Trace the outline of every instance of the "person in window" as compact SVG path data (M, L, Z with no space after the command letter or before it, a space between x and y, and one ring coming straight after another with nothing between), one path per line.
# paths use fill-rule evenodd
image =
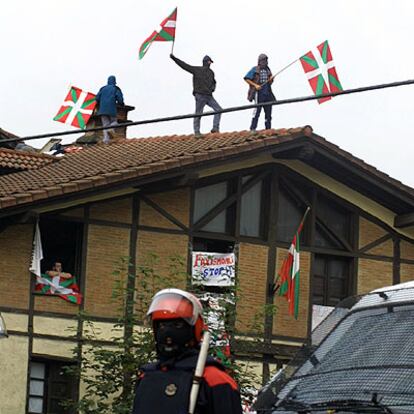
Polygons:
M198 356L202 333L205 328L202 316L202 306L200 302L193 294L177 289L164 289L157 293L153 298L147 314L152 324L155 339L158 358L157 362L143 366L140 371L135 393L133 414L175 414L188 413L190 392ZM202 379L196 406L195 413L200 414L242 414L240 397L236 383L225 371L223 366L212 357L208 357Z
M66 272L63 271L63 267L61 262L56 261L53 265L51 270L45 272L48 276L53 277L51 278L58 276L63 279L70 279L73 277L70 273Z
M203 110L206 105L210 107L215 111L219 111L222 109L213 96L216 86L216 82L214 72L209 68L213 61L208 55L204 56L202 63L202 66L192 66L179 59L172 54L170 54L171 59L180 67L193 75L193 93L196 105L195 112L196 114L203 113ZM215 114L213 118L213 127L211 131L213 133L218 133L219 131L221 114ZM200 128L201 117L194 117L194 133L196 137L201 137Z
M117 104L124 106L123 94L121 90L116 84L116 77L112 75L108 77L108 81L106 86L101 87L97 95L96 94L96 99L98 106L98 110L97 115L100 115L102 124L102 126L110 126L117 125ZM113 130L104 129L103 132L103 141L105 144L109 143Z
M253 67L246 75L244 79L249 85L248 96L248 100L256 103L261 103L275 101L276 99L272 91L271 87L274 78L268 65L268 57L264 54L260 54L258 58L258 65ZM263 107L265 115L265 129L271 129L272 111L272 105L264 105ZM262 107L261 106L254 109L253 116L250 127L250 131L255 131L257 127Z

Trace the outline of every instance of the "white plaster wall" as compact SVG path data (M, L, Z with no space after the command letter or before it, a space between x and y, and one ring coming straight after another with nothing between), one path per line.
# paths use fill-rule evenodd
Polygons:
M28 338L19 336L11 336L8 338L0 340L0 414L23 414L25 410L28 361Z

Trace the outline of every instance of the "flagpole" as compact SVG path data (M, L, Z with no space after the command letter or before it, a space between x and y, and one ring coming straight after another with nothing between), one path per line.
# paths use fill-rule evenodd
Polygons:
M301 59L299 58L300 59L296 59L284 67L276 73L269 78L268 80L261 84L259 85L262 86L266 84L271 80L272 80L277 76L283 72L298 61Z
M307 208L295 233L295 235L299 233L301 230L303 226L309 212L311 208L310 206L307 206ZM272 294L274 295L280 287L280 285L277 285L278 275L279 274L277 274L274 279L273 283L271 285Z
M177 25L178 11L178 7L176 7L175 12L176 12L175 21L175 25L174 38L172 43L171 54L173 55L174 48L176 35L177 29Z
M274 73L273 78L277 76L283 72L298 61L301 59L296 59L284 67L275 74Z

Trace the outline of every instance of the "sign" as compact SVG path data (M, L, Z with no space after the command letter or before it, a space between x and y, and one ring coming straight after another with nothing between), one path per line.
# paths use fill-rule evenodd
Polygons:
M193 252L192 255L192 285L217 286L234 286L235 280L235 253L227 253L223 254L219 253Z

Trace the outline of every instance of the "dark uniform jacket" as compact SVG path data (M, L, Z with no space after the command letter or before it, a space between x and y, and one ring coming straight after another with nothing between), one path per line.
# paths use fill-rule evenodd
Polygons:
M188 414L189 397L198 356L198 351L191 351L179 358L162 363L148 364L142 368L142 373L137 384L133 410L133 414ZM212 358L208 357L203 377L201 383L195 413L200 414L242 414L240 398L236 382L224 371L223 366Z
M207 66L192 66L173 56L171 58L183 69L192 74L193 74L193 94L197 94L210 95L215 91L216 84L214 72Z

